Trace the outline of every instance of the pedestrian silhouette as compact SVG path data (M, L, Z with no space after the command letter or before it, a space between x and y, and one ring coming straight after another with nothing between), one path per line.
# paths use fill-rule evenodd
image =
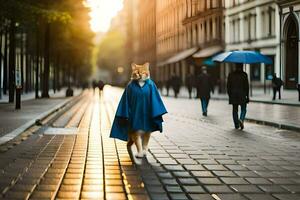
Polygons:
M179 76L174 74L171 78L171 83L174 93L174 97L177 98L180 91L181 84L182 84L181 80Z
M211 78L207 71L206 67L202 67L202 72L197 78L198 95L201 101L202 109L203 116L207 116L207 110L210 98L210 93L213 92L213 86Z
M228 77L227 84L227 90L229 97L229 104L232 104L233 108L232 114L235 128L237 129L239 128L244 129L244 122L247 110L247 103L249 103L249 85L248 78L247 74L243 71L243 64L238 63L234 72L231 72ZM240 118L238 116L238 109L240 105L241 109Z
M98 87L100 91L102 91L105 85L103 81L101 80L99 80L98 83Z
M275 72L273 75L272 81L273 95L273 99L271 100L275 100L276 98L276 97L277 91L279 95L278 98L281 99L281 88L283 85L283 81L278 77L277 76Z
M194 81L195 83L195 78L193 74L191 73L189 73L186 77L186 82L185 84L188 90L189 95L189 99L193 98L192 97L192 92L194 84L195 85Z

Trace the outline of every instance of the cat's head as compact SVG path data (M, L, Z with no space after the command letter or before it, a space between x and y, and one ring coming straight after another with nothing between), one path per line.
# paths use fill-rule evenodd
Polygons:
M144 81L150 78L150 76L149 63L148 62L142 65L138 65L134 63L131 64L132 70L131 79L134 80L142 80Z

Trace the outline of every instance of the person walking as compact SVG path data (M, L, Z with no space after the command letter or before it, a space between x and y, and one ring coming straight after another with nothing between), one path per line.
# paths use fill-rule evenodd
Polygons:
M207 71L206 66L202 67L202 72L198 77L197 83L198 89L199 94L198 95L201 101L202 111L203 116L207 116L207 110L210 98L210 93L213 92L213 86L211 78Z
M194 85L195 80L193 79L195 79L193 74L191 73L189 73L186 77L186 84L185 84L188 90L189 95L189 99L193 98L192 97L192 93L193 87L195 84Z
M229 104L232 104L233 108L232 113L235 129L240 129L238 128L244 129L244 122L247 110L247 105L249 102L249 87L248 76L243 70L243 64L239 63L238 63L235 70L229 74L227 82L227 90L229 97ZM240 105L241 109L240 118L238 116L238 111Z
M180 77L178 75L174 74L171 78L171 83L174 93L174 97L177 98L180 91L180 88L182 83Z
M281 88L283 85L283 81L278 77L277 76L275 72L273 75L272 81L273 93L273 99L271 100L275 100L276 99L276 95L278 91L279 97L280 100L281 98Z

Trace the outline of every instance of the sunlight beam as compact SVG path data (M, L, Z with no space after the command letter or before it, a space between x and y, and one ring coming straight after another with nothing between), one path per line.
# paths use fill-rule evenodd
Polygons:
M110 23L112 19L123 7L123 0L86 0L87 5L91 8L90 17L91 17L90 24L92 31L97 32L107 32L110 26Z

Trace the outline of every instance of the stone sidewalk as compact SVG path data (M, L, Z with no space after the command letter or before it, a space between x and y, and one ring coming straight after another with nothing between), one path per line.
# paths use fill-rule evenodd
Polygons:
M108 138L114 113L122 90L110 87L106 87L100 99L98 93L90 92L68 111L53 122L42 127L36 132L11 148L0 154L0 199L78 199L159 200L167 199L176 200L291 200L300 199L300 158L299 154L300 146L300 135L295 132L279 130L275 128L246 122L244 131L232 129L232 120L222 115L227 111L221 101L212 101L208 117L202 117L198 100L163 98L169 113L164 117L164 133L153 133L147 158L132 160L128 154L125 142ZM218 106L224 109L220 111Z
M0 144L1 144L16 136L34 124L37 119L41 119L45 117L54 111L60 108L70 101L73 98L66 98L64 90L61 91L61 92L54 95L48 99L31 99L22 101L21 108L20 110L15 110L15 104L1 103L0 106ZM79 90L75 90L75 96L77 96L82 92ZM2 138L6 136L8 138ZM6 134L10 134L9 136Z
M235 130L232 125L231 116L224 117L229 110L224 102L212 101L208 117L201 117L200 103L196 100L163 98L169 113L165 116L164 133L154 133L150 145L150 155L138 166L151 199L180 199L213 200L292 200L300 199L300 158L298 153L300 149L300 136L297 132L281 130L272 127L259 125L251 123L245 123L245 131ZM107 102L112 102L110 107L114 110L118 101L116 97L117 89L112 94L107 94Z

